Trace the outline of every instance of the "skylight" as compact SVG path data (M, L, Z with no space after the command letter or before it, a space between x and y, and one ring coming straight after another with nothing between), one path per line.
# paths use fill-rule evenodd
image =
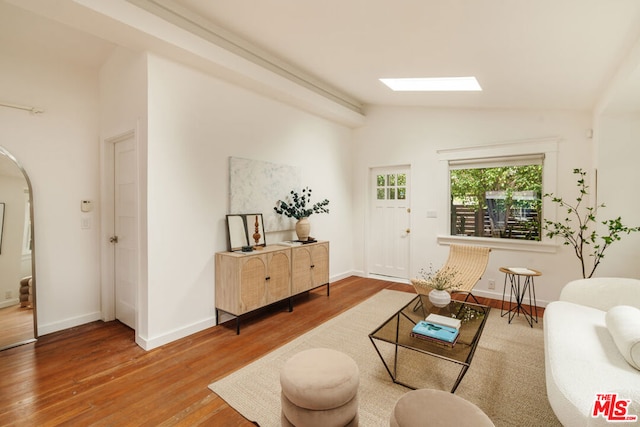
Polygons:
M443 77L441 78L381 78L380 81L395 91L483 91L475 77Z

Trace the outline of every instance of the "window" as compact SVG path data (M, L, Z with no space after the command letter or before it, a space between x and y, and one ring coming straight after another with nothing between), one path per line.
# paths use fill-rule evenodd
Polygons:
M481 145L444 149L438 150L438 171L436 183L441 195L437 200L437 209L446 212L438 222L438 235L437 240L439 244L480 244L498 249L546 253L555 253L558 245L542 234L537 240L509 238L506 227L504 235L508 238L483 237L477 236L469 230L464 236L458 234L457 229L453 229L452 224L460 224L459 219L451 221L453 215L450 178L452 171L456 170L537 165L541 167L541 183L538 194L556 193L558 161L558 150L562 140L558 137L542 138L492 143ZM554 221L558 213L549 198L542 198L538 213L540 221L544 218ZM526 212L525 199L530 197L530 193L516 193L518 203L524 206L517 205L509 212L516 212L521 219ZM491 192L488 199L493 201L499 207L507 199L507 193L497 193L495 198L491 200ZM500 191L534 191L535 189L524 190L508 187ZM465 219L465 230L470 229L467 225ZM499 228L495 235L500 235Z
M510 156L478 159L456 160L449 161L451 214L450 231L451 235L528 240L539 241L541 237L542 203L543 154L538 155Z
M385 174L380 174L376 176L376 198L379 200L405 200L407 188L406 189L407 182L405 173L389 173Z

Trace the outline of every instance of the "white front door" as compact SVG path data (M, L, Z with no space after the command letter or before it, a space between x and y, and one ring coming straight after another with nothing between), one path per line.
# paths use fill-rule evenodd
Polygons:
M114 277L115 281L115 318L135 330L137 299L137 259L138 255L137 234L137 194L135 136L131 136L114 144L114 225L115 235L112 239L115 247Z
M397 278L408 279L409 274L410 234L409 167L391 167L389 168L376 168L371 170L370 185L372 191L370 212L371 224L368 237L370 251L369 273L389 276Z

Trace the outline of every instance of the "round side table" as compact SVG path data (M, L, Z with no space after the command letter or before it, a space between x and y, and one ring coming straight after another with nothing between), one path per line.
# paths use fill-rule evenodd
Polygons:
M509 324L515 316L522 313L525 318L532 328L534 320L538 324L537 306L535 292L534 278L543 274L536 270L526 268L508 267L500 267L499 271L505 273L505 278L503 290L503 297L501 307L501 317L508 315ZM507 281L509 281L510 287L509 307L505 309L505 301ZM528 307L522 304L526 295L528 295L529 303ZM515 297L515 306L513 303Z

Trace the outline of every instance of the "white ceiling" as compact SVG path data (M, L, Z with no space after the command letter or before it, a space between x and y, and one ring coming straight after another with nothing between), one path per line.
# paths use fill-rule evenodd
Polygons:
M413 105L443 107L592 109L623 60L640 37L640 0L330 0L316 1L282 0L261 1L249 0L174 0L176 2L237 35L331 84L366 104L391 105ZM377 80L382 77L432 77L476 75L484 90L480 93L393 93Z
M70 63L79 66L93 68L99 68L111 52L114 46L110 43L88 34L22 9L0 1L0 52L5 58L9 56L37 55L44 59L53 58L61 58Z
M234 34L267 52L351 96L364 105L384 105L473 108L564 109L592 110L603 97L617 72L640 42L640 0L334 0L312 1L290 0L144 0L148 3L172 4L190 10L205 20ZM26 40L37 44L45 51L94 66L130 33L122 24L98 35L109 43L88 34L95 13L73 16L66 12L70 4L95 3L101 0L7 0L13 4L79 28L81 32L7 5L2 6L0 38L13 37L19 50ZM481 93L394 93L377 80L382 77L434 77L475 75L484 89ZM640 67L635 63L627 71L635 80L613 90L617 99L624 99L625 108L640 111ZM62 9L68 14L62 20ZM144 48L137 39L137 48Z

